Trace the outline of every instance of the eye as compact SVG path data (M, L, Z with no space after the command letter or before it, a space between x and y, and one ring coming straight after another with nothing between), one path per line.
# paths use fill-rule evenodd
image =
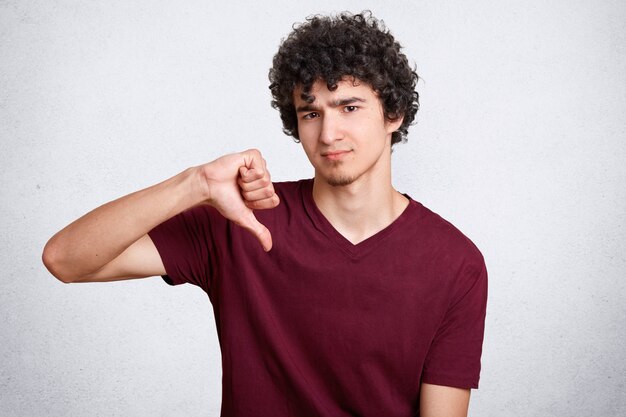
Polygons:
M353 105L349 105L344 107L344 111L347 113L353 112L357 110L358 108L358 107Z
M306 113L302 118L305 120L309 120L319 116L320 115L316 112Z

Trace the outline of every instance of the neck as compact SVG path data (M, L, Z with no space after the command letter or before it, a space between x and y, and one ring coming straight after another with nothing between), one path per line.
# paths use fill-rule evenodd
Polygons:
M352 243L356 244L372 236L392 223L404 210L408 204L408 199L393 188L391 181L391 173L390 164L382 164L386 168L359 178L350 184L343 186L332 186L316 175L313 187L313 198L318 208L336 230Z

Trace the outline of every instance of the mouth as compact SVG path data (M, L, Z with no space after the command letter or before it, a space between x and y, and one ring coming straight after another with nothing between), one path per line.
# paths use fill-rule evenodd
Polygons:
M350 150L335 150L337 151L332 151L324 152L321 154L323 158L334 161L343 159L346 156L352 151Z

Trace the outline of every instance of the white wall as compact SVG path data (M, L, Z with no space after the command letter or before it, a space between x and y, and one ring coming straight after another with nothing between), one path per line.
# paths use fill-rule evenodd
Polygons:
M622 1L482 1L415 2L275 1L272 5L153 1L0 1L0 266L0 416L219 416L221 370L211 307L205 294L195 286L168 287L158 278L119 283L63 285L46 272L39 259L44 243L56 230L97 205L229 152L255 146L264 152L275 180L295 179L313 174L299 146L282 134L277 112L270 108L267 74L274 51L293 23L312 13L369 8L387 23L418 67L422 108L407 144L396 147L394 159L395 186L455 223L484 251L490 273L490 292L481 388L472 394L471 416L623 416L626 412L626 369L623 341L626 336L626 186L626 94L626 7Z

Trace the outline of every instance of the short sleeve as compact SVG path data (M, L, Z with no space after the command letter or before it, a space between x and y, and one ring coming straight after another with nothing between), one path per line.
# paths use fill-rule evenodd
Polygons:
M480 255L478 260L464 264L452 290L451 301L441 324L434 337L425 360L422 376L422 382L433 384L463 388L478 388L481 365L481 359L486 311L487 293L487 270L483 259Z
M151 230L148 234L154 243L161 257L167 274L163 278L169 285L177 285L189 282L202 288L208 293L212 274L212 249L214 245L211 220L217 214L212 212L212 207L201 205L183 212L175 216Z

